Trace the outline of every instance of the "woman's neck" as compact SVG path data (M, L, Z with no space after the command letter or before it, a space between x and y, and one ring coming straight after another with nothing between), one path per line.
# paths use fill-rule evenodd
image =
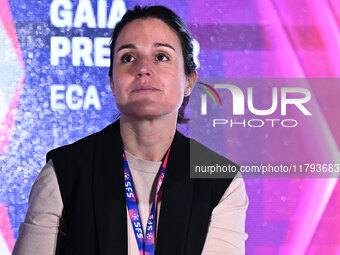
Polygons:
M124 147L125 150L136 157L139 158L150 161L161 161L171 144L175 135L176 127L177 115L171 116L167 118L163 118L152 120L135 120L122 115L120 121L120 131Z

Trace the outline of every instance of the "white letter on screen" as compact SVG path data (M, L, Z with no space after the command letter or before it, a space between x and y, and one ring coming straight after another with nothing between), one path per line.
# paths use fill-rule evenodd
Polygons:
M110 47L109 49L110 38L106 37L98 37L94 39L94 52L95 50L94 58L95 66L108 67L110 66Z
M74 110L80 110L83 104L83 100L82 98L84 93L82 87L78 85L70 85L67 90L66 93L66 102L68 106L69 109ZM76 100L72 100L74 99L74 95L78 97L77 98Z
M302 104L307 102L311 99L311 95L310 91L304 88L285 87L281 89L281 113L282 115L286 115L286 108L287 104L295 104L297 108L299 108L301 112L305 115L312 115ZM287 93L301 93L305 95L305 97L303 98L291 99L287 99Z
M75 14L74 25L74 27L82 27L83 22L84 23L87 24L87 27L92 28L96 28L96 23L94 14L92 6L90 1L88 0L80 0Z
M85 99L83 108L84 110L88 110L90 105L93 105L97 111L101 109L101 106L98 95L97 90L95 86L91 85L92 86L89 86L87 91Z
M91 56L91 55L93 48L92 42L90 38L86 37L73 37L72 40L72 60L73 66L80 66L81 60L82 59L84 63L85 66L93 66L93 62Z
M55 26L56 27L72 27L72 3L68 0L53 0L50 6L50 16L51 24Z
M229 90L231 92L233 100L233 115L244 115L244 95L241 89L234 85L230 84L217 84L213 87L218 88L225 88Z
M269 109L263 110L255 109L253 101L253 89L252 87L248 87L247 93L248 95L248 107L251 113L255 114L256 115L260 115L264 116L265 115L269 115L275 112L276 109L278 104L278 92L276 87L275 86L272 90L272 105Z
M106 28L107 14L107 1L105 0L98 0L97 3L97 24L98 28Z
M115 0L112 4L110 11L108 23L107 24L107 28L114 28L117 22L120 21L124 14L125 14L126 10L125 2L121 0Z
M62 110L66 109L65 105L62 103L57 101L60 100L64 100L64 93L57 93L65 90L65 86L63 85L52 85L51 88L51 108L53 111Z
M195 63L197 68L199 68L200 67L200 63L198 57L200 50L200 45L198 41L194 39L193 42L193 47L194 63Z
M65 57L70 53L71 47L69 39L66 37L54 37L52 36L50 40L50 57L51 65L59 65L59 62L60 58Z

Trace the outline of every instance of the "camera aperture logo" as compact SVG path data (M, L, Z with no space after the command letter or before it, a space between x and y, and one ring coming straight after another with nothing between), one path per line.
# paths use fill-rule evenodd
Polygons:
M211 85L201 82L197 82L201 85L205 86L207 88L199 87L197 88L203 91L200 102L200 116L208 115L208 105L213 102L218 106L218 110L222 111L231 107L233 118L228 119L224 118L213 118L212 123L214 128L219 126L238 127L243 127L258 128L267 126L274 127L280 126L289 128L298 126L298 119L287 117L287 108L291 107L297 109L299 114L302 116L311 116L312 114L306 105L311 99L311 93L308 89L299 87L271 87L271 105L265 109L260 109L254 106L255 96L254 87L246 87L246 93L244 93L242 89L235 85L231 84L219 84ZM221 92L224 91L231 94L232 102L226 100L222 101L221 96L226 92ZM239 118L242 117L246 117L246 115L256 116L256 118ZM209 95L212 100L207 100L207 94ZM217 102L214 95L218 98L219 104ZM215 115L217 111L216 109L213 114ZM261 98L257 98L256 100L261 100ZM279 114L280 118L276 118Z
M201 113L202 115L206 115L207 113L207 99L206 94L202 94L202 98ZM211 86L207 84L202 82L197 82L200 84L205 86L211 90L217 97L218 98L221 105L223 105L222 102L222 101L217 91ZM214 97L209 90L206 89L201 87L198 87L198 89L199 89L206 92L212 99L214 101L215 105L217 104L215 99Z

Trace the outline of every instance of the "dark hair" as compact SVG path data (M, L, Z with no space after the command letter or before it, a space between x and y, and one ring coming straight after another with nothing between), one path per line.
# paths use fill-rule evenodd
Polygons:
M177 34L180 41L183 54L184 64L184 70L186 75L192 75L196 69L196 64L194 63L192 38L186 26L179 16L169 9L163 6L149 6L141 7L137 5L131 10L129 10L125 13L120 22L117 23L115 27L111 38L110 49L110 63L109 76L112 77L112 73L114 54L114 49L116 41L120 33L125 26L129 23L137 19L155 18L159 19L165 23L173 29ZM189 100L189 96L185 96L183 100L182 104L178 111L177 123L187 123L189 119L184 118L184 112Z

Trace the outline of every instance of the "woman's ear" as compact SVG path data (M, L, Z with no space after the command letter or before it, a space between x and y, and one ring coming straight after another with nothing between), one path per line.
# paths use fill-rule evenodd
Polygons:
M185 90L185 96L189 96L191 93L196 83L198 75L196 69L193 73L188 76L187 77L187 82Z
M114 89L114 85L112 77L109 78L110 84L110 85L113 96L115 96Z

